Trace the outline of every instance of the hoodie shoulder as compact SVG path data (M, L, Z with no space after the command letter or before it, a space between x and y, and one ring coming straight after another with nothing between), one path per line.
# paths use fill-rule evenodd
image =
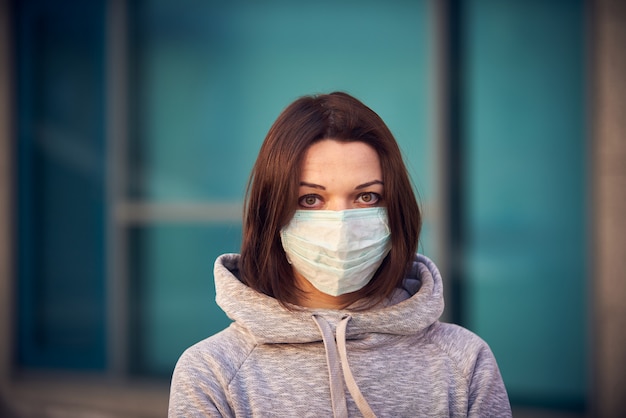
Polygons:
M212 371L224 379L223 383L227 385L232 377L237 371L242 363L253 349L255 345L236 324L231 324L228 328L191 346L181 355L176 367L183 366L188 367L192 367L203 372Z
M468 413L469 417L494 416L511 417L511 411L508 396L497 362L488 344L481 338L469 330L457 325L437 322L431 329L430 336L431 342L437 345L451 360L466 380L469 392L468 397L469 404Z
M254 343L245 337L234 323L228 328L187 348L180 357L173 372L170 393L169 412L171 416L194 416L200 412L204 416L229 416L233 415L227 400L228 386L249 354L254 348Z
M431 342L435 344L452 359L465 374L471 372L471 366L476 355L481 351L489 348L486 342L473 332L465 328L455 324L436 322L431 328L429 338Z

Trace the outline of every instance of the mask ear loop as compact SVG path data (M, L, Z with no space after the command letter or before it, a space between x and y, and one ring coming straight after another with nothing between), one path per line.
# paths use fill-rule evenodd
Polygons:
M337 342L344 378L347 387L358 408L365 418L376 418L376 416L362 394L355 380L348 364L346 344L346 329L351 316L345 316L337 326Z

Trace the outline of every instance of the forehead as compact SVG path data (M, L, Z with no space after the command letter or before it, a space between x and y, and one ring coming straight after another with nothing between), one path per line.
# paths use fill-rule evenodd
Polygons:
M312 180L307 177L314 176L329 180L336 180L342 176L351 177L372 177L367 181L375 179L382 180L382 175L380 161L378 154L374 148L363 142L357 141L346 142L329 139L324 139L310 146L305 153L302 164L302 180Z

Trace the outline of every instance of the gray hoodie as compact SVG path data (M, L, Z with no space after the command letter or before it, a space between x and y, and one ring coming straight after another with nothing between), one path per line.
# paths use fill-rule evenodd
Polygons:
M204 417L208 416L245 417L350 417L367 416L390 417L511 417L510 403L495 358L485 342L465 328L437 321L444 307L441 277L434 263L424 256L417 255L411 272L392 298L374 309L364 310L286 309L273 298L250 289L238 279L238 254L227 254L219 257L215 264L215 280L218 304L234 322L227 329L196 344L185 351L177 363L172 379L168 417Z

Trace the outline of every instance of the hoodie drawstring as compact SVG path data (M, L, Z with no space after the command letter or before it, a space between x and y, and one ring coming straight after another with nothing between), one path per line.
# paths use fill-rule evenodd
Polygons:
M348 314L340 322L337 327L337 333L336 340L328 322L319 316L313 315L313 318L321 332L325 349L327 364L329 372L329 379L333 412L335 418L343 418L348 416L345 393L343 389L343 383L340 375L343 371L343 378L350 393L358 408L365 418L374 418L376 417L357 385L350 368L347 357L346 340L346 335L347 325L351 318ZM341 370L337 365L338 360L341 365Z

